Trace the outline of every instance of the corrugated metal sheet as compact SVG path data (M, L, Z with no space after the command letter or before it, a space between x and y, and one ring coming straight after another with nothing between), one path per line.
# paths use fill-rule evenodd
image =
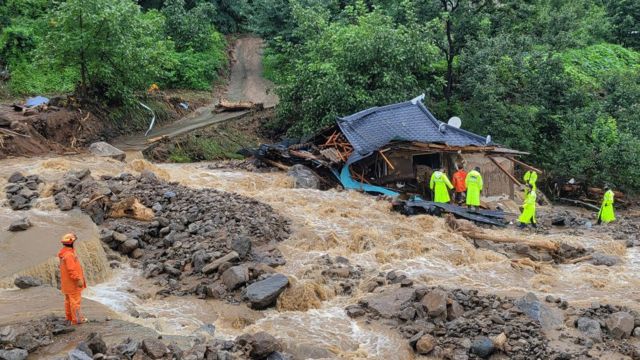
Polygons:
M338 124L343 133L360 156L364 156L377 150L392 141L412 141L428 143L438 143L453 146L484 146L488 145L485 138L461 129L455 128L441 122L434 117L421 101L409 101L381 107L376 107L348 116L338 119Z

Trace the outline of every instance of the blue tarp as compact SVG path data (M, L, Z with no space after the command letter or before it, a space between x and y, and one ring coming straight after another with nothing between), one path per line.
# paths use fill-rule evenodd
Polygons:
M378 186L361 183L356 181L352 179L348 165L344 165L340 173L339 178L341 183L345 189L363 191L368 193L372 193L381 194L393 197L400 195L398 193L386 188Z
M27 99L25 103L26 107L35 107L40 105L49 103L49 99L45 97L41 96L38 96Z

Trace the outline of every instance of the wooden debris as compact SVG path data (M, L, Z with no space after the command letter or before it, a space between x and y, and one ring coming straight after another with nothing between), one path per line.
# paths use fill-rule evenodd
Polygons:
M556 251L559 249L559 245L557 243L547 240L528 239L511 237L505 236L493 235L489 234L479 231L463 231L462 234L466 237L476 240L484 240L493 242L498 243L507 243L522 244L530 246L530 247L550 251Z
M588 255L586 256L585 256L577 258L570 260L565 261L565 264L575 264L579 262L591 260L593 257L593 255Z
M384 152L379 151L380 156L381 156L388 166L393 170L395 170L395 168L389 160L383 153Z
M499 163L496 159L491 156L487 156L490 160L518 186L522 186L522 184L508 171L501 165Z
M29 138L31 137L31 136L18 133L7 129L1 128L0 127L0 132L2 132L6 134L18 136Z
M546 264L548 263L542 263L536 262L528 258L521 258L519 259L512 259L511 262L511 266L514 268L521 270L525 268L531 268L534 272L539 273L542 269L542 265Z
M287 171L291 168L290 167L284 164L265 158L261 158L261 161L263 161L270 165L278 168L282 170Z
M214 112L219 113L229 111L254 110L262 110L265 106L261 103L256 103L249 101L239 101L235 102L224 99L220 99L220 103L216 105Z

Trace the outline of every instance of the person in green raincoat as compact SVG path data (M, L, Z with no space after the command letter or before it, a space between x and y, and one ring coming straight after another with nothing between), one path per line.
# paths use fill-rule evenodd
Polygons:
M430 179L429 187L433 192L433 201L439 203L450 203L450 198L448 190L453 188L453 186L444 172L444 169L439 169L441 170L434 171Z
M602 205L598 214L598 219L597 223L601 224L602 222L607 223L611 222L615 220L615 215L613 206L614 200L614 193L607 184L604 189L605 189L605 193L603 198Z
M467 188L466 197L466 203L468 207L472 207L477 209L480 205L480 195L483 188L483 180L480 172L480 167L476 167L466 175L465 183Z
M527 184L528 192L523 204L523 209L521 214L518 220L520 223L519 227L523 228L530 224L534 227L537 227L535 214L536 208L536 199L537 197L536 192L533 187L530 183Z

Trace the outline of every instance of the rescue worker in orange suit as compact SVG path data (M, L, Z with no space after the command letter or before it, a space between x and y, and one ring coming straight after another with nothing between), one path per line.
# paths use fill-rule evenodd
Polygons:
M59 251L58 256L60 262L60 270L61 290L65 298L65 307L66 319L73 324L80 324L88 321L81 313L81 291L86 288L86 284L82 268L74 249L74 244L78 237L74 233L70 233L63 236L62 241L63 248Z
M466 183L467 172L464 169L464 167L460 167L454 174L452 180L454 188L454 197L453 199L455 204L461 205L465 202L466 198L466 192L467 188Z

